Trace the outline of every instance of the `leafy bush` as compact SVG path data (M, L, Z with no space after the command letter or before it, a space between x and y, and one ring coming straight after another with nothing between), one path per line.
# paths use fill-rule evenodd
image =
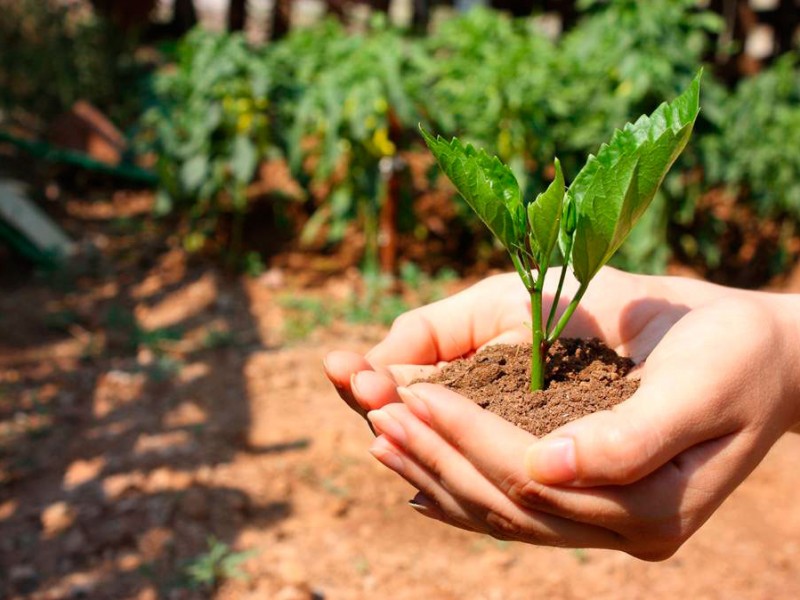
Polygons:
M80 3L66 3L53 0L0 0L0 9L3 15L0 26L0 107L12 112L21 112L45 121L66 111L78 100L87 100L109 114L115 122L126 125L135 120L139 107L139 96L132 91L141 74L141 69L134 59L134 38L122 34Z
M247 204L246 187L252 180L259 162L264 157L272 142L272 125L269 111L270 71L265 64L263 51L249 47L241 34L221 35L198 29L190 33L178 47L176 64L159 74L154 81L155 105L144 114L142 139L146 147L157 154L157 168L161 183L156 206L157 213L165 214L176 208L182 209L192 223L192 233L184 239L191 250L199 249L212 232L221 213L232 212L238 217L232 233L232 247L236 252L241 228L241 219Z
M797 53L792 53L783 57L773 66L752 78L742 81L733 94L725 99L715 120L716 132L702 140L702 155L707 183L711 186L729 186L735 193L753 203L760 215L771 216L789 215L796 220L800 220L800 154L796 151L800 144L800 71Z
M434 128L447 134L461 135L470 141L491 149L515 168L518 176L524 176L529 169L541 174L542 167L550 163L553 151L553 136L547 131L552 111L551 93L556 82L554 77L556 49L549 39L530 21L509 19L499 13L485 9L476 9L459 18L444 23L425 44L426 58L422 70L424 95L420 101Z
M378 18L364 33L348 35L338 23L328 21L313 30L295 32L276 46L271 58L272 70L281 79L276 91L284 105L292 109L285 115L285 151L294 176L310 188L325 187L328 198L311 217L303 234L305 239L314 238L323 226L327 226L327 240L339 242L343 237L347 223L357 219L365 230L367 246L366 263L373 268L377 260L378 217L385 192L385 180L381 173L381 162L396 156L404 139L396 133L410 130L419 120L416 105L420 95L409 93L408 84L413 80L411 54L418 51L418 46L409 43L399 32Z
M718 15L699 9L696 0L654 0L645 4L631 0L584 0L578 4L584 15L572 29L551 39L534 19L516 19L480 8L443 22L428 38L412 37L376 19L356 34L329 20L294 32L278 43L254 50L240 36L194 31L182 42L176 65L155 77L156 106L142 120L157 155L162 184L159 209L181 208L196 227L189 246L199 245L219 214L232 211L240 220L246 208L246 189L260 159L279 151L291 166L292 173L313 201L313 212L303 233L306 240L325 234L329 242L342 241L348 225L356 221L364 230L371 262L375 262L378 217L386 197L386 168L403 151L419 149L418 122L448 137L455 135L485 148L511 166L526 201L554 179L551 157L558 154L567 181L572 180L589 152L595 152L609 130L623 125L630 114L650 113L660 99L684 89L707 55L722 24ZM789 57L731 92L716 81L708 68L695 137L665 181L653 206L614 259L616 264L643 271L661 271L670 255L667 232L671 225L690 223L697 199L711 187L730 186L757 204L762 214L787 213L800 220L800 161L794 151L800 117L797 61ZM472 228L477 220L461 201L459 216Z

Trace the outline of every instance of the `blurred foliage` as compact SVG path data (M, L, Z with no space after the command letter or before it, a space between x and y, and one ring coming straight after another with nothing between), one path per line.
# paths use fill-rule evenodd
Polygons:
M726 97L714 117L715 132L701 141L703 164L707 184L711 186L728 186L738 195L754 205L762 216L789 214L794 220L800 220L800 144L800 72L797 53L786 55L777 61L774 66L753 77L741 82L733 94Z
M189 219L192 231L183 239L188 250L199 250L214 231L219 214L226 211L242 216L247 204L246 189L271 143L271 120L268 113L271 70L265 67L264 52L249 47L241 34L219 35L196 29L189 34L178 47L175 63L154 79L153 89L157 102L143 116L141 142L158 156L156 166L161 183L155 210L162 215L179 208ZM236 251L241 233L241 218L234 221L232 246Z
M424 305L441 299L447 295L448 287L457 280L457 274L448 269L442 269L432 276L425 273L418 264L404 261L400 266L398 281L393 281L384 275L367 273L361 282L361 289L351 291L347 298L339 300L311 295L292 296L288 295L279 298L279 303L284 312L282 337L289 342L305 341L315 330L328 327L337 321L352 323L376 323L388 326L400 315L415 307Z
M225 581L233 579L247 580L248 576L242 569L242 565L256 554L256 550L235 551L227 544L212 536L207 541L208 547L207 551L190 560L183 570L186 580L186 588L203 590L207 592L215 592Z
M552 157L559 156L568 180L614 129L682 90L707 56L718 56L727 49L714 46L723 25L718 15L700 8L695 0L582 0L578 23L565 33L555 34L538 18L514 19L486 9L477 9L442 22L427 37L416 37L376 18L354 33L333 20L292 31L285 39L264 47L252 47L239 35L193 31L178 44L175 62L153 77L154 105L143 115L141 141L156 154L160 185L158 211L178 211L189 225L183 242L190 249L200 249L216 229L220 215L232 214L231 248L235 250L248 201L247 190L264 158L283 157L303 191L309 216L302 238L341 242L350 224L357 223L365 232L367 251L374 255L378 244L378 218L386 196L387 172L406 151L420 151L419 122L445 136L457 135L482 146L511 164L529 198L543 189L552 177ZM616 259L617 264L640 271L661 271L670 255L668 232L672 226L690 224L699 199L710 189L728 186L765 216L800 218L800 162L795 151L800 122L798 63L794 53L733 89L726 89L707 67L700 115L693 141L665 182L655 210L639 225ZM459 217L472 228L473 213L460 210Z
M390 160L404 147L397 131L409 132L419 121L417 107L419 94L411 91L408 84L413 80L411 55L421 53L419 45L411 44L381 16L371 22L368 33L348 35L337 21L327 21L316 29L296 32L275 47L271 57L272 70L280 80L276 88L277 102L290 110L282 114L285 134L283 146L294 177L312 189L321 186L326 188L325 201L318 207L305 227L303 238L311 241L325 226L328 242L342 241L347 223L357 219L367 233L367 266L374 270L377 259L377 234L380 205L385 192L380 162Z
M98 17L84 3L67 3L54 0L0 0L0 95L0 108L10 112L23 110L25 114L46 121L70 109L77 100L87 100L111 116L116 123L127 126L137 119L141 104L141 94L135 90L143 70L135 58L135 37L121 32L111 24Z

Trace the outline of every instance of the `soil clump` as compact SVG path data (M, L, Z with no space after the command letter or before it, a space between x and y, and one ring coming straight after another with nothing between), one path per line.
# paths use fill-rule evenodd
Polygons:
M470 357L453 361L426 381L441 384L471 399L481 406L536 436L542 436L569 422L594 412L611 408L631 396L639 386L638 378L628 376L635 366L630 358L622 357L598 339L559 339L553 345L547 354L545 389L531 393L529 389L531 344L516 345L500 344L487 347Z

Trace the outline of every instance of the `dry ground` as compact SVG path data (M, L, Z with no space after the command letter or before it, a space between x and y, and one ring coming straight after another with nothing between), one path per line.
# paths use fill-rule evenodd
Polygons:
M332 348L365 349L379 337L382 329L336 323L297 340L287 340L281 296L306 293L294 287L292 272L272 272L258 279L231 277L206 264L194 264L159 239L160 234L95 212L98 206L72 205L65 225L106 249L104 257L74 273L39 276L0 256L0 598L234 598L351 600L366 598L454 600L554 598L665 599L792 599L800 597L800 509L798 505L800 436L786 437L695 537L672 560L652 565L612 551L553 549L503 543L424 520L405 504L413 491L377 464L366 451L371 436L365 425L340 402L322 374L321 359ZM243 565L243 579L225 579L213 590L192 588L186 569L207 551L211 535L235 551L253 550ZM318 292L330 297L346 293L347 281L330 281Z

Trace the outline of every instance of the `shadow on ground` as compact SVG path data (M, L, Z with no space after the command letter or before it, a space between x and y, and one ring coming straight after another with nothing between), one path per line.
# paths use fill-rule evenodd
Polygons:
M241 281L214 269L191 264L183 252L169 248L161 239L165 232L150 227L139 215L117 217L101 203L83 206L65 220L72 233L91 240L103 252L69 272L39 273L8 255L0 256L0 453L0 596L41 598L204 597L214 586L214 567L206 586L189 568L216 546L224 557L235 556L237 535L244 523L269 528L291 515L292 504L264 487L261 493L245 493L224 467L240 454L275 456L305 448L307 440L289 439L275 445L253 446L248 438L251 419L245 371L252 356L266 349L250 310L250 301Z

